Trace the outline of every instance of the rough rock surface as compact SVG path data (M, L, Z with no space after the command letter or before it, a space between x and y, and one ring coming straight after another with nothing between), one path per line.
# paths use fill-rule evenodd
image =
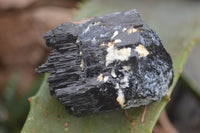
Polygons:
M161 42L156 32L150 29L146 23L142 20L136 10L130 10L132 11L119 12L109 15L101 17L96 17L81 24L65 23L52 30L47 32L44 37L48 46L53 48L47 62L39 67L37 71L41 73L46 72L50 73L48 80L51 94L56 96L57 99L66 107L67 111L76 116L85 115L104 111L108 111L122 108L125 109L146 105L154 101L160 100L166 93L173 80L173 74L172 61L170 56L166 51Z

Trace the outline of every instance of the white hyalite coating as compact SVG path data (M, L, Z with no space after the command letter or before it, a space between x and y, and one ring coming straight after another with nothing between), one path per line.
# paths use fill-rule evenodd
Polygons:
M128 35L129 34L133 34L131 33L137 32L137 28L136 30L132 25L131 28L127 30Z
M119 82L120 83L116 83L115 89L118 90L118 94L116 95L118 95L116 99L116 101L120 104L121 108L124 108L126 106L125 101L125 96L122 90L122 88L130 87L129 86L129 76L127 75L123 77ZM114 72L111 72L111 76L112 74Z
M125 99L124 95L121 89L118 89L118 95L117 99L116 99L121 106L122 108L126 105L124 105Z
M107 82L109 78L109 76L103 76L103 74L101 74L97 77L97 81L103 82L101 81Z
M82 72L84 69L84 63L83 59L81 59L81 63L80 65Z
M112 39L118 35L118 31L116 31L112 34L114 35L110 38Z
M126 61L128 60L130 55L131 55L131 48L125 48L119 49L119 50L114 47L115 42L116 43L120 43L122 41L119 39L117 39L113 42L108 43L107 53L106 58L106 66L107 66L115 61L115 60Z
M103 80L105 81L103 82L107 82L109 78L109 76L105 76Z
M116 78L117 76L114 69L112 69L111 73L112 77Z
M101 74L97 77L97 81L103 81L103 75Z
M123 68L125 71L129 71L131 69L130 66L123 66Z
M135 48L135 50L139 55L141 57L146 57L149 53L147 49L142 45L141 44L139 45Z

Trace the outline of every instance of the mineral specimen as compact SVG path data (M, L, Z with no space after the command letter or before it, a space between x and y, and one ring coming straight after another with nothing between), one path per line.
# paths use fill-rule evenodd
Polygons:
M147 24L142 20L136 10L130 10L132 11L119 12L101 17L95 17L85 22L79 24L69 23L65 23L52 30L47 32L44 37L48 46L52 47L52 51L46 63L40 66L37 71L41 73L46 72L50 73L48 80L51 95L55 95L58 100L65 106L68 112L76 116L86 115L103 111L108 111L122 108L123 109L128 109L132 107L137 107L142 105L146 105L154 101L158 101L165 95L173 80L173 70L171 57L166 51L161 42L156 32L149 28Z

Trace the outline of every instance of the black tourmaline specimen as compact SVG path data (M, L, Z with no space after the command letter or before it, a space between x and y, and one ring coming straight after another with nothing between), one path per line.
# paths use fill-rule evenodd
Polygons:
M149 28L147 24L142 20L136 10L130 10L132 11L119 12L109 15L101 17L95 17L80 24L69 23L65 23L52 30L47 32L44 37L48 46L53 48L47 62L39 67L37 71L41 73L48 72L50 73L48 79L51 95L55 95L58 100L65 106L67 111L72 114L77 116L86 115L103 111L108 111L122 108L123 109L128 109L132 107L137 107L141 105L146 105L154 101L158 101L165 95L173 80L173 70L171 57L166 51L161 42L156 32Z

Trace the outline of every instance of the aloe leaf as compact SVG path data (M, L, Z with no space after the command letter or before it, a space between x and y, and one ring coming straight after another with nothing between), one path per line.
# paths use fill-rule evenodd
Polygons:
M106 112L84 117L75 117L67 113L62 105L53 97L51 97L48 90L47 75L46 75L42 84L37 94L29 99L30 100L31 108L28 116L21 133L41 132L52 133L56 132L63 133L67 132L71 133L130 133L134 132L141 133L150 133L155 125L160 114L164 108L168 101L168 96L163 97L161 101L151 104L146 107L133 108L125 112L122 110L110 112ZM199 2L170 2L148 1L118 0L94 0L92 1L88 1L81 5L76 14L76 19L87 17L96 16L123 10L137 9L140 14L150 27L156 31L157 31L165 47L172 57L174 68L174 75L175 75L173 84L169 90L169 95L170 95L181 73L183 65L191 48L200 40L200 17L198 17L200 12Z

